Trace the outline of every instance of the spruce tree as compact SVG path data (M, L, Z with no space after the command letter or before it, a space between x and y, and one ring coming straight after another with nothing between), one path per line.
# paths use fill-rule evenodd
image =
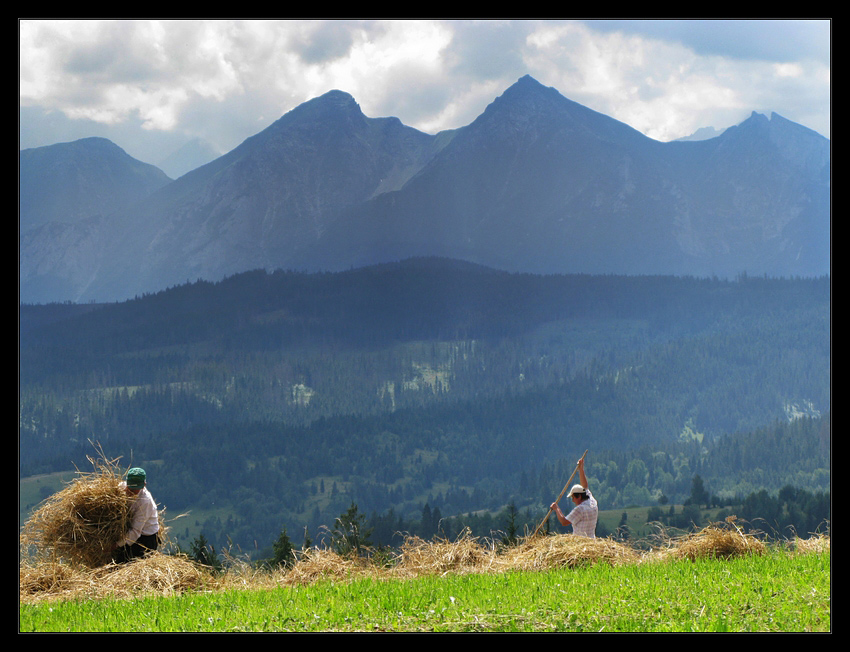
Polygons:
M274 554L272 560L272 565L286 567L291 566L295 560L294 547L288 535L285 526L278 538L273 545L273 550Z
M331 540L331 548L341 556L361 556L365 549L373 544L370 539L372 529L366 527L366 516L359 513L357 506L353 501L347 511L339 516L336 520Z

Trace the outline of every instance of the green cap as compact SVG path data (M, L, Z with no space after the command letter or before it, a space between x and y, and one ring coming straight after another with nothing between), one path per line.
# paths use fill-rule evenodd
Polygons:
M135 467L137 468L131 468L127 473L127 487L130 489L140 489L145 486L146 478L146 472L141 468Z

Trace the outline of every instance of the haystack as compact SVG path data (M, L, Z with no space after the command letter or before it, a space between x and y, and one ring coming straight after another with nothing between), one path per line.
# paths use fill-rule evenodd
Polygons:
M124 564L110 564L93 569L58 561L42 561L35 563L24 559L20 569L20 602L27 603L57 599L94 599L109 598L128 599L149 595L169 596L191 590L213 589L218 587L218 579L210 573L208 569L192 561L183 555L169 555L156 552Z
M694 560L704 558L712 558L727 559L747 555L759 555L765 553L766 545L752 534L743 532L734 522L736 517L731 516L726 519L726 524L711 524L699 532L687 535L673 542L667 554L676 559L685 559Z
M369 564L368 559L360 557L342 556L329 549L319 548L310 548L302 553L296 564L286 572L280 583L294 585L306 585L321 579L348 579L353 576L357 576L374 573L376 569Z
M795 538L793 543L794 549L798 554L830 552L830 536L822 533L815 533L808 539Z
M417 537L407 537L402 546L397 570L403 574L421 575L444 574L450 572L481 572L489 568L493 557L471 534L466 528L454 543L440 538L427 542Z
M131 598L149 594L168 596L190 591L216 587L216 580L209 569L191 560L184 555L166 555L159 552L155 552L127 563L103 567L92 572L92 578L96 582L98 594L119 598Z
M635 550L610 538L591 538L570 534L559 534L554 536L532 537L522 542L517 546L506 550L499 558L499 563L507 568L519 570L541 570L564 567L570 568L602 562L615 565L637 562L640 557Z

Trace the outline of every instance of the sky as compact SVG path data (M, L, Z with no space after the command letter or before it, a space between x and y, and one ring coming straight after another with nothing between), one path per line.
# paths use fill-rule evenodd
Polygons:
M465 126L525 73L570 99L623 122L657 140L666 141L692 134L701 127L725 128L741 122L753 112L776 113L830 138L831 20L467 20L35 20L20 19L19 23L20 103L19 138L22 149L93 136L107 137L136 158L155 165L190 140L200 137L219 154L226 153L303 102L335 89L351 93L367 117L397 116L404 124L428 133Z

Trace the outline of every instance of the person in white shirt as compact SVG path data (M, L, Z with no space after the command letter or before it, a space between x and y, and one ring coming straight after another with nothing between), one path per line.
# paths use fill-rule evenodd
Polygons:
M551 509L555 512L560 523L564 526L572 525L574 534L595 539L595 531L598 518L598 507L597 502L588 488L588 484L584 468L584 457L578 461L580 483L573 486L570 491L570 496L575 506L569 514L565 516L556 502L551 505Z
M112 558L117 563L123 563L142 556L158 547L158 537L159 527L158 512L155 501L146 487L146 474L143 469L136 467L128 471L126 481L120 485L128 494L135 497L130 509L130 528L122 540L118 541L114 546Z

